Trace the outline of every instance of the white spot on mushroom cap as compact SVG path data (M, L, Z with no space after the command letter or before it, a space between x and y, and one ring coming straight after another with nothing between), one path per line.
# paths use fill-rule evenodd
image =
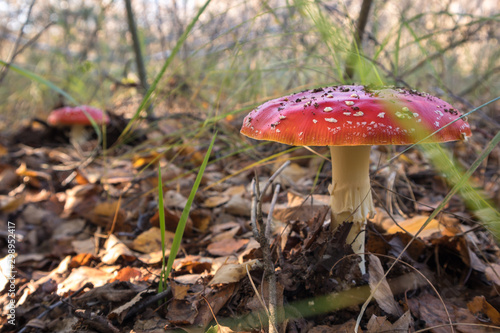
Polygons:
M313 119L313 123L317 124L315 123L319 122L315 119Z
M276 129L276 132L279 133L281 131L278 129Z
M349 106L355 105L354 104L354 102L352 101L345 101L345 104Z
M279 118L281 120L285 119L286 117L287 116L280 115Z
M325 107L324 110L324 112L330 112L334 109L331 107Z
M409 108L407 107L402 107L402 111L407 112L409 111Z
M331 94L329 94L325 97L329 98L333 98L333 95Z
M343 112L344 115L349 116L351 115L351 112Z
M361 111L359 111L355 113L354 116L359 117L364 115L365 114Z
M377 116L377 117L382 118L386 117L385 116L385 112L380 112Z
M352 96L350 97L356 98L360 97L355 93L354 93L350 95Z
M325 118L325 121L333 123L336 123L337 121L337 119L333 118Z

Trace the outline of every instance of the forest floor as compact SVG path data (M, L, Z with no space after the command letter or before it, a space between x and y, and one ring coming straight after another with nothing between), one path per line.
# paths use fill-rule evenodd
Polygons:
M361 275L356 257L343 243L348 224L332 235L329 229L329 200L330 164L305 149L251 142L238 134L242 118L227 117L221 121L212 154L190 212L180 251L174 263L167 291L157 298L162 259L158 211L158 165L162 168L167 256L182 212L213 133L202 129L203 122L185 116L158 120L155 126L135 128L136 140L95 155L96 137L78 145L70 142L65 131L47 128L35 122L0 140L0 243L1 253L0 295L2 332L162 332L175 329L190 332L203 332L218 323L222 332L266 330L268 320L261 301L266 302L269 286L263 276L262 252L251 228L251 182L256 172L263 183L289 158L292 162L275 180L282 186L273 212L271 250L276 272L280 330L290 332L353 332L363 304L373 291L374 297L362 314L359 332L500 332L500 251L493 236L478 222L478 218L458 195L453 196L442 211L413 242L385 278L385 274L431 213L443 200L453 185L415 147L386 165L380 162L396 155L399 149L381 146L372 148L372 185L377 213L366 226L367 274ZM476 189L496 207L500 207L500 148L496 147L470 179ZM474 135L468 142L449 143L446 147L457 162L466 170L492 138L487 123L471 122ZM263 196L262 211L268 214L272 195L271 191ZM107 139L110 146L117 137L111 126ZM16 249L14 270L10 270L10 251ZM287 153L271 160L255 163L287 149ZM114 126L123 129L123 122L116 117Z

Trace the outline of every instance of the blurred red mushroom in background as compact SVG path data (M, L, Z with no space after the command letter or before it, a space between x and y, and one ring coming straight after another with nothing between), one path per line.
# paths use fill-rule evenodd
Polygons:
M74 107L65 107L54 110L49 114L47 121L51 126L58 127L70 127L70 140L79 144L82 144L87 138L87 134L85 127L93 125L91 119L98 125L108 125L110 122L110 118L102 110L86 105Z
M308 90L266 102L249 113L244 120L241 133L253 139L275 141L290 145L307 146L329 146L331 152L332 168L332 183L329 188L331 196L331 229L333 233L343 222L354 222L346 242L351 244L353 251L361 256L360 268L362 273L366 272L363 253L365 241L364 228L367 216L375 213L371 192L369 173L370 151L371 145L402 145L418 143L441 142L464 140L471 135L470 127L464 118L457 121L461 114L447 102L428 94L401 88L373 88L357 85L344 85Z

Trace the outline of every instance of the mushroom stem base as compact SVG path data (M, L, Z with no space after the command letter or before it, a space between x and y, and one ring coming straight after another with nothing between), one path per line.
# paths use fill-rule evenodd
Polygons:
M370 153L371 146L330 146L332 162L332 183L329 188L331 196L332 222L331 227L332 233L344 222L353 222L353 225L347 238L346 242L350 244L354 252L360 254L362 261L360 264L361 273L365 273L364 248L365 238L364 227L366 223L366 217L373 214L375 210L371 193L369 173Z

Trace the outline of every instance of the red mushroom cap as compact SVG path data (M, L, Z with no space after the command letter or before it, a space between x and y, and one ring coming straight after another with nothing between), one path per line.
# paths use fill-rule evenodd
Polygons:
M440 131L423 142L442 142L462 140L471 135L470 127L465 119L461 119L447 127L443 127L461 116L457 110L445 101L425 93L399 88L371 88L363 86L346 85L322 88L305 91L269 101L253 110L245 117L241 133L254 139L275 141L291 145L301 145L322 146L334 145L345 146L364 145L413 144L438 130Z
M110 120L108 116L101 110L87 105L83 105L76 107L65 107L57 109L51 112L47 120L49 124L53 126L66 125L91 125L90 121L86 114L87 113L98 125L105 124L109 124Z

